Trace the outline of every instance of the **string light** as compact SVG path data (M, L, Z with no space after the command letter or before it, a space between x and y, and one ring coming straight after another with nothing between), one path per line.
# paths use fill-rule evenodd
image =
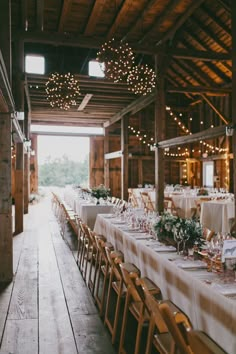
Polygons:
M134 63L134 56L133 52L131 48L127 42L117 41L113 38L111 40L103 44L100 50L97 54L97 61L100 63L104 63L104 67L103 72L104 70L105 77L116 82L122 81L129 72Z
M153 69L152 69L147 65L137 65L132 68L129 73L127 78L128 88L128 89L136 94L140 94L145 95L151 92L155 87L157 78L155 73Z
M73 75L69 73L65 74L53 73L49 78L46 84L46 89L47 99L52 107L57 107L64 110L68 110L72 106L77 104L76 102L80 94L79 85L78 81L74 77Z

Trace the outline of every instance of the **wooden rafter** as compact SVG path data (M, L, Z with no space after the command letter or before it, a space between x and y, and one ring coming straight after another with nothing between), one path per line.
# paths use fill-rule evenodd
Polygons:
M44 27L44 0L37 0L37 28L39 31L43 31Z
M179 3L179 0L172 0L170 4L164 9L163 13L158 16L156 21L153 23L149 29L139 41L139 44L143 43L145 41L153 34L154 30L164 22L169 15L169 13L173 11Z
M22 23L21 28L22 26L23 31L27 31L28 29L28 19L27 4L27 0L22 0L21 3L21 25Z
M68 16L72 5L72 1L74 0L63 0L63 3L60 16L58 27L58 32L60 32L60 33L64 31L64 27L66 20L67 22Z
M226 0L217 0L220 5L229 13L231 13L231 9L229 5L224 1Z
M203 4L201 8L217 25L217 26L229 36L231 36L230 28L227 27L220 19L221 18L216 17L216 15L205 5L207 4Z
M191 22L195 23L195 25L199 27L201 31L205 32L205 33L209 39L211 39L222 49L227 52L228 52L230 48L229 48L225 45L223 41L216 37L215 33L210 29L210 27L205 25L201 22L194 16L191 17Z
M183 68L183 70L188 70L189 75L190 75L195 79L196 79L196 75L197 73L197 78L199 78L201 82L200 81L200 85L214 86L215 83L214 82L204 71L193 62L188 61L188 62L181 60L180 62L178 59L177 64ZM193 76L194 74L194 78Z
M201 94L201 96L208 104L213 110L220 118L225 124L228 124L229 122L219 110L216 106L215 108L215 106L210 99L203 94Z
M94 34L97 22L99 19L101 12L102 14L103 7L105 3L105 0L96 0L94 3L94 5L89 17L84 33L84 34L89 36L93 34Z
M133 0L124 0L124 1L119 10L120 11L117 11L116 17L107 35L107 39L111 39L113 36L116 30L119 26L122 21L124 16L126 16L126 14L128 11L128 10L132 5Z
M148 3L145 7L141 14L139 15L138 16L132 25L126 33L125 36L121 39L126 40L136 27L137 28L140 24L140 28L142 23L142 22L145 15L153 6L156 2L158 0L152 0L148 2Z
M204 64L219 77L222 81L227 83L230 81L231 81L218 67L210 62ZM202 48L204 51L204 49L208 50L208 47L200 42L200 40L196 35L192 33L188 33L188 37L189 36L195 40L195 41L199 43L199 44ZM181 42L186 46L184 47L188 48L189 47L190 49L194 48L193 44L192 44L187 41L183 39L182 40Z
M203 93L215 95L226 95L231 93L231 88L210 87L196 86L177 87L174 87L168 86L167 89L168 92L191 93L199 93L197 94Z
M134 101L115 115L108 121L104 123L104 126L105 128L113 124L118 121L125 115L129 113L133 113L132 114L136 113L147 106L154 101L155 97L155 91L147 96L143 96Z
M202 140L212 139L222 135L225 134L225 125L224 125L208 129L191 135L181 136L174 138L166 140L164 140L158 143L158 147L163 148L173 147L175 146L182 145L195 142Z
M177 21L176 21L174 26L172 26L170 30L166 32L162 38L156 43L156 46L158 46L166 41L171 38L173 38L176 32L187 20L194 12L202 4L204 0L197 0L193 2L192 3L192 4L182 16L181 15Z
M232 56L231 53L221 53L210 51L203 51L191 49L188 48L184 49L175 48L174 50L170 49L167 53L175 58L190 60L212 61L228 61L232 60Z

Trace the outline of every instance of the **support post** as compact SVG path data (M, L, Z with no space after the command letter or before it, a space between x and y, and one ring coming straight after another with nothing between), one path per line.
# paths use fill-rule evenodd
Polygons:
M17 143L16 146L16 160L15 181L15 235L19 234L19 233L23 232L23 227L24 205L24 152L24 148L23 143Z
M159 55L155 57L156 68L156 72L159 72L158 77L156 93L155 106L155 140L158 145L158 142L164 140L166 127L165 124L166 115L165 92L165 85L164 74L163 61L165 57ZM161 212L164 208L164 172L165 168L164 159L164 150L158 147L155 151L155 177L156 199L156 211Z
M104 157L104 182L106 188L110 188L109 173L109 159L105 159ZM104 145L104 155L105 157L105 154L109 153L109 127L107 128L105 128Z
M11 183L11 118L10 113L0 113L0 282L8 282L12 280L13 274L13 260L12 237L12 206Z
M128 116L124 116L121 120L121 148L122 152L121 163L121 197L122 199L127 201L128 199Z
M28 213L29 197L29 152L28 152L24 154L24 186L23 191L24 189L24 214L26 214Z
M1 0L0 11L0 46L4 61L7 72L9 82L11 85L12 77L12 63L11 42L11 2L8 0Z
M231 23L232 31L232 122L235 127L236 125L236 2L232 0L231 4L232 8L231 15L231 19L232 25ZM235 199L235 221L236 219L236 133L234 133L232 139L232 149L234 158L233 161L233 187Z

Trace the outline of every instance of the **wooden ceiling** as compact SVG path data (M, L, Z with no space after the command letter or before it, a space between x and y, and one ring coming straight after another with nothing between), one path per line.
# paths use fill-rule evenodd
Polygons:
M46 72L45 76L26 74L25 79L26 102L30 111L32 123L47 124L60 124L106 126L120 118L125 113L133 113L154 101L154 93L148 96L136 96L128 91L126 83L116 84L106 79L88 77L88 61L96 58L97 51L105 41L114 38L127 41L135 52L135 64L146 63L154 68L156 56L164 56L167 98L167 104L172 103L187 107L200 97L229 95L231 91L232 65L231 58L231 5L229 0L90 0L12 0L13 78L17 70L17 45L23 41L25 53L34 53L46 55ZM66 112L51 108L46 100L45 85L49 74L55 71L70 71L79 79L81 95L77 106ZM77 110L82 100L85 105L83 109ZM157 67L159 76L164 68Z

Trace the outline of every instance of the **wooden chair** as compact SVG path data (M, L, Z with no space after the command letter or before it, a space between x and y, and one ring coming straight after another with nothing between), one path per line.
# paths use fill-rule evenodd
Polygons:
M138 207L138 202L136 197L134 193L132 188L128 188L128 202L131 203L132 207L134 208Z
M100 236L95 235L96 245L97 243L98 255L98 261L97 270L95 290L94 297L95 295L95 300L99 310L100 315L102 316L104 311L105 301L106 290L108 285L109 273L110 267L105 248L110 248L110 250L114 250L113 245L109 242L104 241ZM103 277L103 282L101 287L101 281Z
M130 263L120 263L120 266L123 279L127 289L127 294L126 294L124 311L122 325L119 347L119 354L124 353L125 351L124 346L126 333L127 321L129 312L136 320L138 325L137 328L135 344L134 354L140 354L140 348L141 338L143 326L149 322L150 317L143 300L140 296L134 284L137 277L139 277L140 273L137 267ZM146 284L152 294L160 294L160 289L152 282L147 278L143 278L143 280ZM136 268L135 272L131 271L134 267Z
M190 347L194 354L202 353L207 354L226 354L226 352L221 348L208 336L203 332L198 330L189 329L187 332L187 335Z
M150 197L151 196L147 193L149 192L140 192L141 199L144 207L147 211L155 211L155 209Z
M170 197L165 197L164 200L164 210L167 212L171 213L171 214L176 216L180 216L180 208L178 208L176 207L174 202L172 198Z
M138 289L139 293L142 298L149 313L150 319L148 332L146 349L145 354L151 354L153 346L161 354L177 354L177 349L174 341L161 315L159 307L160 303L167 303L170 307L173 313L179 310L171 301L167 300L159 300L155 298L146 285L142 278L141 279L137 278L135 284L136 288Z
M118 324L121 317L121 307L122 299L124 299L126 295L126 288L125 288L119 264L124 261L124 256L122 252L118 251L112 251L109 247L105 247L105 249L110 266L110 272L108 289L106 306L104 322L107 326L112 336L112 344L114 344L117 338ZM111 308L111 300L112 290L116 296L115 307ZM110 316L110 311L113 311L114 315L113 322Z
M187 339L184 335L186 329L190 329L191 325L188 319L185 314L179 311L174 313L171 310L170 306L166 303L161 303L159 306L160 312L163 319L172 337L175 344L175 348L177 348L181 354L193 354L193 352L190 347L188 343ZM176 352L175 350L174 353Z

